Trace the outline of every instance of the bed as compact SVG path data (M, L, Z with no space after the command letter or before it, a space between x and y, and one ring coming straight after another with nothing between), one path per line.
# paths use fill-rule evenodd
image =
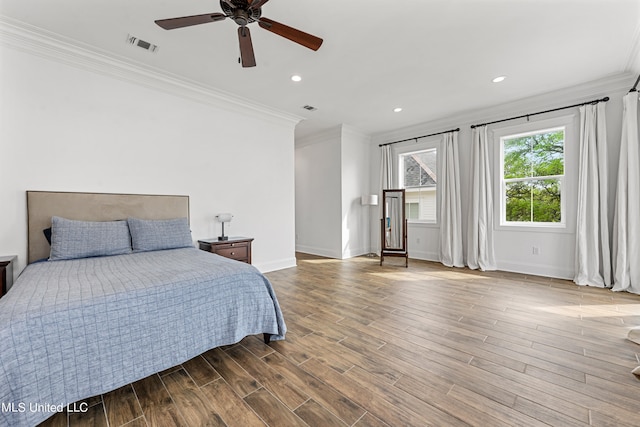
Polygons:
M185 230L189 199L183 196L151 196L66 193L53 193L29 192L29 263L0 303L0 425L23 426L35 425L74 402L110 391L126 384L179 364L212 348L235 343L248 335L261 334L267 341L284 339L286 327L273 287L265 277L251 265L228 259L194 248L192 240L186 241ZM59 251L65 227L77 232L78 223L86 227L90 219L89 229L99 226L121 230L128 226L131 248L109 245L124 253L85 256L84 248L77 254L72 251L79 246L71 239L66 251ZM51 222L53 235L49 255L53 260L39 261L44 252L40 236ZM140 239L146 227L163 233L150 240ZM149 196L161 207L147 212ZM166 247L166 236L181 236ZM179 197L177 205L166 208Z

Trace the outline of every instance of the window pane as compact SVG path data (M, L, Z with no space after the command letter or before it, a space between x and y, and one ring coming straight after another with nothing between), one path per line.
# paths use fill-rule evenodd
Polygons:
M435 186L437 181L436 172L436 150L430 150L408 154L403 156L404 170L404 188L426 186Z
M547 180L537 180L531 181L532 197L533 221L536 222L557 223L561 222L561 200L560 181L556 179L549 179Z
M561 216L561 200L560 179L548 179L546 180L537 180L510 182L506 183L506 211L505 219L509 222L527 222L550 223L560 223L562 219Z
M406 213L408 219L413 219L434 222L436 221L436 194L435 187L427 188L410 188L405 190L405 200L406 206L410 206Z
M547 176L560 175L564 174L564 132L560 130L552 132L537 134L531 136L532 142L532 176Z
M406 203L405 206L407 219L412 219L416 220L419 219L419 204L417 203Z
M531 177L531 138L527 136L523 137L504 140L503 144L504 156L504 179Z
M408 219L432 222L436 222L437 218L436 213L437 208L436 201L437 179L437 149L429 149L427 150L404 154L400 155L402 169L401 172L401 179L404 185L405 190L406 215Z
M524 181L519 181L517 182L511 182L506 184L506 211L505 220L511 222L531 222L531 190L528 182Z
M556 131L541 133L503 140L503 153L504 163L503 167L505 179L560 175L564 174L564 130L556 130Z

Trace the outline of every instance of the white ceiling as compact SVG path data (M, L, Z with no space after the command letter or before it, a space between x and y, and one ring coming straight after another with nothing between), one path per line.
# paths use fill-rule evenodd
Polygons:
M272 0L263 6L263 16L323 38L322 48L314 52L252 24L250 26L257 64L255 68L242 68L238 62L237 24L230 20L167 31L155 25L153 20L222 11L217 0L0 0L0 14L61 35L115 56L156 68L222 91L306 118L296 128L296 137L303 137L344 123L372 135L448 116L460 112L498 104L623 73L640 73L640 0ZM126 43L128 33L160 47L154 54ZM490 81L499 74L508 78L498 85ZM298 73L304 80L294 84L289 77ZM311 112L301 109L305 105L313 105L318 111ZM400 114L391 111L397 106L404 108Z

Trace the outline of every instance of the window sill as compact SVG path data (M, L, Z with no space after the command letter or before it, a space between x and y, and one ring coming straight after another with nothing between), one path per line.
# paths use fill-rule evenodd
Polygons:
M574 231L569 230L566 224L560 225L551 225L547 226L541 225L510 225L500 224L493 227L497 231L522 232L549 233L560 234L572 234Z
M407 222L409 227L424 228L440 228L438 223L434 222L430 222L414 220L408 220Z

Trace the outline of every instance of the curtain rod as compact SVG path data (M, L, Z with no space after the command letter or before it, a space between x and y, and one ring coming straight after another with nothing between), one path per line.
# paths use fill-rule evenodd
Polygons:
M640 75L639 75L635 82L634 86L629 90L629 93L637 91L637 87L640 81Z
M456 132L460 131L460 128L449 130L430 134L402 140L391 142L380 144L379 143L379 147L385 146L407 141L416 140L422 138L439 135L451 132Z
M591 104L595 105L600 102L605 102L609 101L609 97L603 97L605 98L595 100L573 105L537 112L504 119L494 121L490 122L472 125L471 126L472 130L474 128L502 122L523 118L527 118L527 119L531 116L552 112Z

